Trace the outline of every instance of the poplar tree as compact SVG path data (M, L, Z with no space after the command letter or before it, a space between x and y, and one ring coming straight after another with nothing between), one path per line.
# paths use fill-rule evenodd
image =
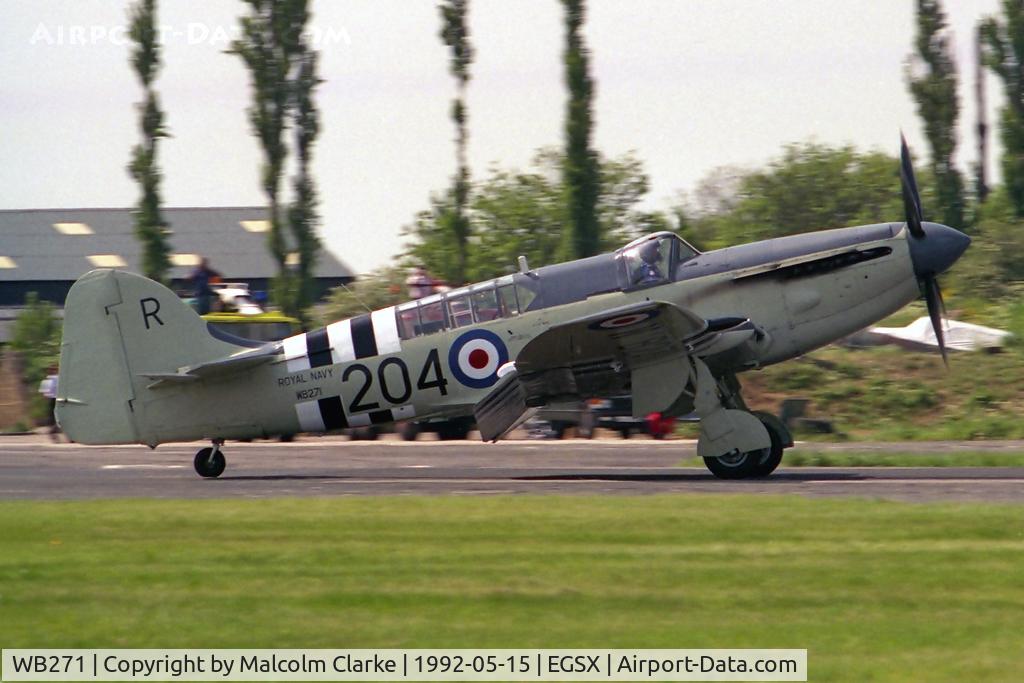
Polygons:
M142 141L133 147L127 170L129 174L140 186L141 194L134 213L134 233L142 244L142 271L148 278L165 282L170 265L166 226L161 211L160 181L161 176L157 163L158 141L168 135L164 127L164 119L153 84L160 66L160 49L156 24L156 0L140 0L129 9L129 36L132 42L131 63L144 90L144 100L138 104Z
M1000 114L1000 131L1003 144L1002 167L1004 184L1017 218L1024 218L1024 0L1002 0L1002 17L988 17L982 22L980 29L984 63L1003 81L1006 103Z
M601 238L597 210L600 188L599 161L591 146L593 122L592 107L594 85L588 71L589 53L582 34L585 12L585 0L562 0L565 11L566 43L564 54L565 78L569 93L566 120L566 157L563 172L568 219L568 227L564 241L564 257L569 259L580 258L597 254L601 249Z
M465 97L466 89L470 76L469 68L472 62L473 52L466 20L469 0L446 0L439 6L442 22L440 37L450 49L450 72L456 80L456 96L452 102L451 116L456 129L456 155L457 167L452 189L452 205L445 219L456 250L455 283L461 283L467 281L468 243L471 227L467 211L470 186L467 159L468 130Z
M318 118L312 103L312 93L317 83L315 58L303 36L309 17L308 0L245 0L250 12L240 20L241 34L229 51L240 56L250 73L253 99L248 111L250 122L262 148L264 158L261 171L261 185L267 199L269 224L268 248L278 269L271 290L271 298L286 314L301 318L311 298L312 274L319 243L315 235L315 193L308 168L312 148L318 129ZM285 134L291 117L295 119L297 134L298 175L295 182L296 206L289 210L280 198L280 187L288 149ZM290 255L294 247L297 261L292 265Z
M945 16L939 0L917 0L917 32L914 53L907 64L906 75L910 91L917 104L918 112L925 124L925 132L931 151L931 168L934 174L939 206L942 212L942 221L948 225L962 228L964 224L964 189L963 178L953 162L957 140L957 124L959 113L957 90L958 79L954 51Z
M304 324L308 323L304 314L314 300L314 271L320 246L317 230L319 219L317 211L317 194L311 171L312 149L319 132L319 115L313 99L313 91L320 82L317 76L317 54L306 46L300 60L294 88L293 119L297 160L297 169L293 184L295 196L289 212L289 223L298 258L294 271L293 286L294 307Z

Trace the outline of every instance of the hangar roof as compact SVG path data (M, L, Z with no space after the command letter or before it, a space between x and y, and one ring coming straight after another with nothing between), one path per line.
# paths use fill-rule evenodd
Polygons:
M133 209L68 209L0 210L0 281L73 281L90 270L100 267L119 267L139 272L141 268L141 246L133 232ZM277 270L266 246L266 207L200 207L196 208L166 208L161 211L169 227L173 266L170 273L172 279L185 279L202 254L224 278L271 278ZM317 278L352 278L352 271L324 248L320 254L315 272Z

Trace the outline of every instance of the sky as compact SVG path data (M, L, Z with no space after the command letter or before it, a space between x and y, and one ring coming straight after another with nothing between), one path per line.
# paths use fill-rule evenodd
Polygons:
M901 128L920 160L928 153L903 71L915 34L914 2L834 0L588 0L586 33L596 85L594 147L610 157L634 151L652 179L646 209L665 208L718 166L756 167L779 155L785 144L811 140L897 154ZM402 229L451 181L455 160L449 109L455 86L448 69L448 51L438 38L439 14L434 0L313 0L312 38L321 52L321 86L316 97L323 118L313 166L321 197L321 235L328 249L359 273L389 264L403 246ZM0 209L133 206L139 191L124 169L138 136L136 106L142 92L128 63L127 2L104 0L2 0L0 14ZM247 6L240 0L158 0L165 61L156 84L171 135L160 148L165 206L233 206L265 204L259 185L260 150L248 123L249 79L239 57L225 53ZM564 27L558 0L470 0L470 32L475 51L468 96L470 172L479 179L492 168L527 168L538 147L561 146L566 95L561 60ZM975 160L973 29L981 17L998 12L998 0L944 2L953 33L961 75L960 166L965 172ZM998 79L986 76L991 130L1003 97ZM998 174L998 134L990 142L989 174Z

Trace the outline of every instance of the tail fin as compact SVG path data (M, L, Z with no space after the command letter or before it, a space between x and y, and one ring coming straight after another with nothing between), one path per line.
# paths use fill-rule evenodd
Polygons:
M66 300L56 414L59 424L72 441L89 444L135 443L146 441L140 433L137 397L148 389L145 374L174 373L181 367L209 361L237 352L243 348L212 337L204 321L171 291L162 285L139 275L113 270L94 270L80 278L72 287Z

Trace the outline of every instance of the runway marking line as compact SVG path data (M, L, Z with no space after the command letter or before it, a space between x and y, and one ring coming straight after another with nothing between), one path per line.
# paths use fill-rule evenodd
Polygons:
M115 464L111 465L102 465L99 469L106 470L137 469L183 469L187 467L184 465L179 465L175 464L171 465L153 464Z
M964 484L997 483L1001 484L1012 483L1024 483L1024 477L1004 477L1002 478L950 479L935 478L927 479L891 479L873 478L857 480L836 480L832 479L808 480L787 483L818 484L858 484L862 483L901 484ZM764 481L771 481L770 478Z

